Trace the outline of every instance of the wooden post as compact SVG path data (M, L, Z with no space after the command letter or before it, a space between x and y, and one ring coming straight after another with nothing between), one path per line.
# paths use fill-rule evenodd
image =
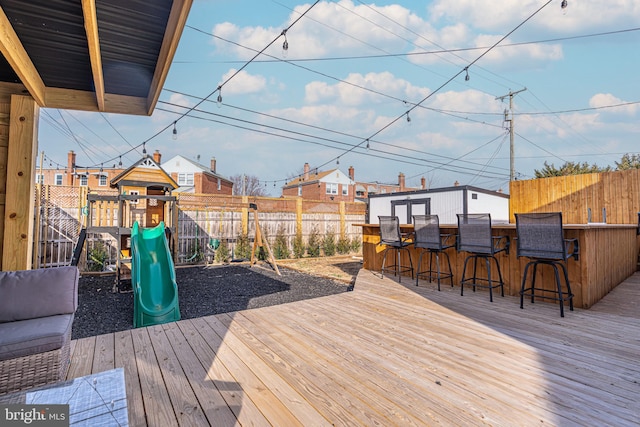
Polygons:
M267 240L262 238L262 234L260 229L258 217L258 212L255 208L253 212L254 213L255 233L254 243L252 249L250 265L253 265L255 262L255 251L258 246L265 246L267 249L269 261L274 269L278 275L282 275L281 274L276 263L276 261L269 244Z
M37 153L37 136L39 108L32 97L19 95L11 95L11 105L9 139L6 170L7 170L5 215L3 219L4 223L4 233L2 253L2 271L31 269L33 245L33 225L35 174L35 161Z
M301 237L303 234L303 201L302 197L298 197L296 200L296 236L300 235Z
M249 213L248 204L248 196L243 196L242 199L242 204L247 206L242 208L241 213L241 225L242 235L244 236L248 235L248 228L249 216L248 211Z
M345 238L346 236L346 205L344 201L340 201L339 205L340 223L340 238Z

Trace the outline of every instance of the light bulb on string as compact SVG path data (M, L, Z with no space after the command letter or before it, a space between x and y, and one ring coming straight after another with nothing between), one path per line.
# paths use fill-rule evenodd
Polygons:
M282 54L283 58L286 58L288 56L288 52L289 46L288 41L286 37L286 29L283 33L285 39L282 45Z
M370 142L368 138L366 141L366 150L368 151L370 148Z
M407 110L406 115L406 120L409 125L411 124L411 119L409 115L409 113Z
M145 157L147 153L146 148L146 143L143 143L143 148L142 153Z
M561 9L566 9L568 5L568 1L566 0L562 0L561 5Z
M121 156L119 156L119 161L118 166L121 167L122 167L122 163Z
M218 89L217 104L218 108L221 108L222 106L222 99L221 90L221 86L219 86Z
M336 165L340 166L339 165L340 163L340 159L338 156L336 160Z
M468 67L465 67L465 71L466 73L465 77L465 81L469 81L470 79L470 77L468 71Z
M177 140L177 134L176 121L174 121L173 125L172 138L173 140Z

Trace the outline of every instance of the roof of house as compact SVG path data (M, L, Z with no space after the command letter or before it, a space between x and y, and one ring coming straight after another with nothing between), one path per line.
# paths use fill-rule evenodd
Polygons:
M204 174L206 174L225 181L232 183L231 180L211 170L211 168L196 161L190 159L181 155L177 155L162 164L167 164L172 162L179 158L181 160L183 160L189 163L193 166L200 170ZM172 170L168 172L174 172Z
M110 185L112 188L124 185L130 186L147 187L154 187L159 186L174 190L179 186L164 169L149 156L145 156L110 180Z
M316 182L336 171L339 171L339 169L331 169L333 170L324 171L316 173L309 173L309 179L304 179L304 175L300 176L285 184L285 188L294 186L303 185Z
M150 115L155 107L185 24L193 0L106 0L84 1L52 0L1 0L0 25L2 32L0 39L0 83L14 83L15 87L4 85L4 89L16 94L26 90L41 107L145 115Z

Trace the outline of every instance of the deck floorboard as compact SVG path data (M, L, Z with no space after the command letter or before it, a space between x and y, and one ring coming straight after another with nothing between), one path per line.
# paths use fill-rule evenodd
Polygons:
M518 298L497 296L491 304L486 291L468 291L461 297L458 287L443 286L440 293L432 283L401 283L362 269L351 292L275 306L199 318L82 339L72 342L72 361L67 378L74 378L118 367L124 367L130 426L236 425L320 426L325 425L558 425L636 425L640 407L640 309L640 274L635 274L590 309L565 310L565 318L560 318L557 304L526 302L521 310Z

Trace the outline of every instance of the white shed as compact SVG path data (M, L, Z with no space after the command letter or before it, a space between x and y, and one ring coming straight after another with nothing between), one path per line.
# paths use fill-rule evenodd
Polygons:
M444 188L387 194L373 195L369 196L368 223L378 224L378 216L387 215L398 216L401 223L412 224L412 215L431 214L438 214L440 224L457 224L457 213L490 213L492 222L501 223L509 222L509 195L472 186L456 186Z

